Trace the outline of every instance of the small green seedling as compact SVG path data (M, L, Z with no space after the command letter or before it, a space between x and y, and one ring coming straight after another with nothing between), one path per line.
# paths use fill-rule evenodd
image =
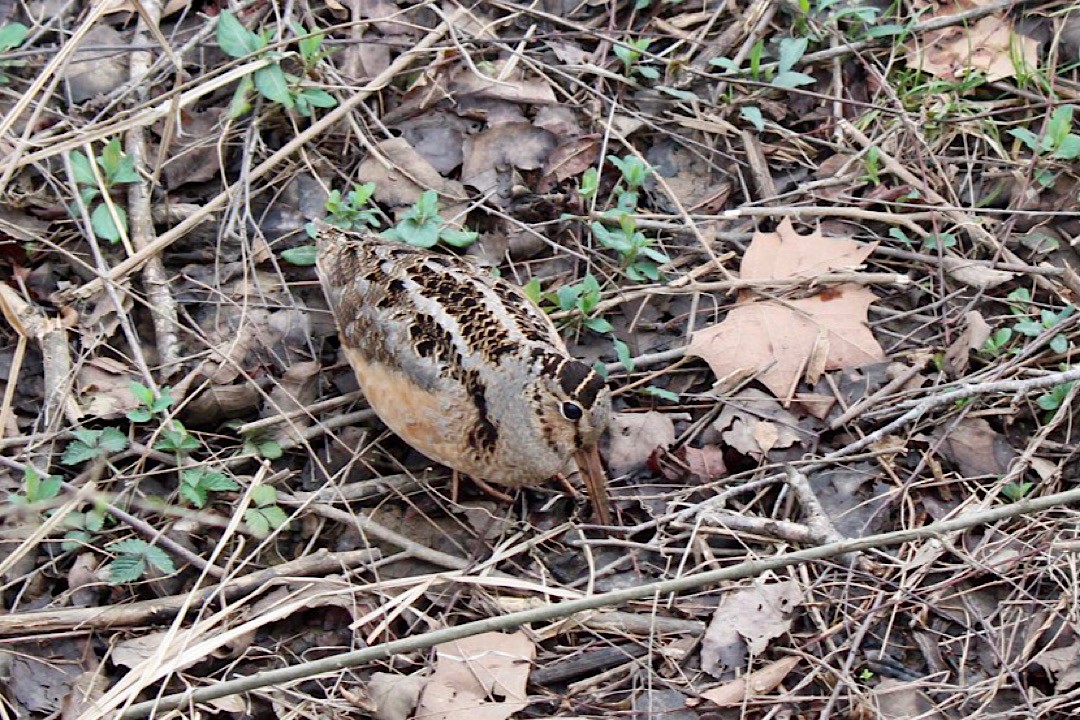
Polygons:
M324 208L328 214L322 222L350 231L354 231L372 227L377 228L382 224L377 215L377 209L371 205L371 200L376 188L375 183L370 182L357 185L343 196L340 190L332 190L328 195ZM317 256L317 245L309 244L288 249L281 252L281 258L289 263L300 266L310 266L315 264ZM304 228L309 237L316 238L318 231L317 223L307 223Z
M131 382L129 386L133 395L141 406L128 412L126 416L132 422L140 423L149 421L156 415L165 413L174 402L171 393L171 388L167 386L162 388L156 397L153 390L137 382Z
M180 474L180 495L197 508L202 508L207 504L211 492L226 492L239 490L239 486L235 481L219 472L211 471L204 467L197 467L182 470Z
M647 52L653 40L645 37L622 44L615 44L614 51L616 57L623 62L623 74L629 78L636 74L648 79L657 80L660 75L659 71L645 63L640 63L643 53Z
M777 68L776 74L771 81L772 86L788 89L815 83L815 79L811 76L801 72L794 71L793 68L804 55L809 42L808 38L803 37L799 38L782 38L779 42Z
M581 282L569 285L563 285L553 292L542 292L539 282L535 277L524 286L523 291L538 306L547 307L564 312L575 312L574 322L598 333L611 332L613 328L607 320L601 317L592 317L601 298L601 286L593 274L587 274Z
M107 427L101 430L80 429L72 431L76 439L69 444L61 457L61 463L65 465L75 465L90 460L105 458L109 455L125 450L128 445L128 439L119 429L112 427Z
M180 421L173 419L162 424L158 441L154 444L154 449L166 452L172 452L178 455L186 455L201 447L200 443L186 428Z
M16 22L0 25L0 56L17 48L25 41L29 34L29 30L25 25ZM24 61L16 60L0 60L0 85L8 84L10 80L4 71L7 68L18 67L24 65Z
M254 506L245 511L244 518L251 533L257 537L266 537L270 531L284 526L288 520L288 515L282 508L277 505L277 496L276 489L269 485L260 485L252 490L251 498Z
M138 182L140 178L135 169L133 158L122 152L119 138L113 138L103 149L99 157L89 158L81 151L72 151L70 158L73 175L83 203L91 208L90 214L91 224L96 235L115 245L127 231L127 216L123 208L118 205L112 206L116 213L116 220L105 202L93 203L97 198L101 197L103 190L99 185L91 163L96 163L100 169L105 193L109 192L118 185ZM74 207L71 214L75 214Z
M65 534L61 548L66 552L76 550L91 543L94 535L102 531L106 523L113 521L107 510L107 506L103 503L96 503L92 509L86 512L71 512L64 517L63 523L68 530Z
M1013 326L1013 330L1021 335L1028 337L1036 337L1055 327L1075 312L1075 306L1069 305L1057 313L1049 309L1040 310L1038 319L1023 315ZM1049 341L1050 348L1056 353L1063 354L1068 351L1070 342L1064 333L1057 333ZM1010 294L1010 298L1014 295Z
M33 505L51 500L57 497L62 487L62 477L50 475L43 477L35 470L25 465L23 477L22 487L19 493L12 493L7 496L8 502L17 506Z
M244 437L243 450L244 454L253 454L263 458L272 460L282 457L283 453L282 447L276 439L253 433Z
M1046 393L1037 398L1036 403L1041 409L1051 412L1056 412L1064 403L1068 397L1074 384L1073 382L1069 382L1053 387Z
M117 585L137 581L143 577L150 566L167 575L173 574L177 571L171 559L165 551L140 539L127 539L113 543L106 548L116 556L107 566L110 584Z
M270 29L259 33L249 30L227 10L219 14L216 28L218 43L223 52L234 58L247 58L265 52L271 62L241 79L230 104L229 115L234 118L244 115L252 109L250 98L255 90L265 98L305 117L312 116L316 108L331 108L337 105L336 99L323 89L306 85L302 77L286 72L281 64L287 54L265 51L274 34ZM293 23L292 30L299 37L298 44L301 64L305 74L310 73L318 62L328 54L321 48L326 36Z
M998 329L987 339L979 350L979 352L992 357L997 357L1004 353L1013 336L1013 329L1005 327Z
M1028 495L1033 487L1033 483L1029 482L1015 483L1007 483L1000 492L1011 502L1018 502Z
M444 221L438 211L438 196L435 191L429 190L424 192L414 205L404 213L401 220L393 227L381 233L383 238L399 241L419 248L430 248L441 242L455 247L462 248L472 244L478 237L477 232L455 230L444 226Z
M669 257L653 247L655 241L645 236L636 226L636 220L632 215L624 214L619 219L619 225L614 228L608 228L602 223L595 221L588 226L602 247L616 251L620 255L621 267L629 278L637 282L656 281L660 279L659 265L671 262Z
M594 167L589 167L582 175L578 192L584 198L590 200L596 196L599 188L599 171Z

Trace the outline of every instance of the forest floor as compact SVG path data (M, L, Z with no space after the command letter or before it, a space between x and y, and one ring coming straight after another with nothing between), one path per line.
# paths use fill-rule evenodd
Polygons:
M0 0L0 429L0 717L164 717L177 704L188 717L563 718L1067 718L1080 713L1079 493L1080 247L1079 11L1068 2L799 0L583 2L266 2ZM310 231L318 221L462 254L520 285L559 326L572 353L603 372L615 396L611 431L602 444L616 523L599 528L587 504L557 483L497 499L408 448L367 407L344 357L316 275Z

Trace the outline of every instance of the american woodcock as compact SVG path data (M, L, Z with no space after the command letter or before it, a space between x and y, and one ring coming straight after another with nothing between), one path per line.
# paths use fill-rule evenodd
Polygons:
M326 225L319 230L317 265L322 286L335 317L342 346L369 404L392 431L429 458L474 478L511 487L541 485L563 470L571 456L575 458L601 524L610 524L606 482L595 444L610 420L611 398L603 379L587 365L570 357L553 323L519 288L456 256L438 254L368 234L352 234Z

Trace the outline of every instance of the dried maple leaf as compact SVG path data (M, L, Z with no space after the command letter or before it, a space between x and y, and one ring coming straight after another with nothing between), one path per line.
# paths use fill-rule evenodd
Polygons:
M906 57L907 66L947 80L957 81L974 71L981 71L989 82L1015 76L1019 64L1021 69L1037 67L1038 42L1016 32L1011 20L1000 14L985 17L965 27L959 25L929 31L909 41ZM924 17L948 17L959 13L975 3L944 3L940 8Z
M865 323L867 308L876 298L869 289L853 284L840 284L812 297L786 301L743 302L732 309L721 323L693 333L687 353L705 359L719 379L735 373L750 371L779 398L788 397L809 364L828 370L859 366L884 360L884 353ZM854 266L863 261L873 248L847 240L828 239L817 233L800 237L786 220L775 234L755 233L740 272L744 278L775 279L797 276L805 277Z

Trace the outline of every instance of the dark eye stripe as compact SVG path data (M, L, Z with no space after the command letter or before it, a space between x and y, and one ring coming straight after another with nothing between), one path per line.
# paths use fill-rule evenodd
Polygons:
M585 408L591 408L605 385L603 381L595 371L584 363L569 359L558 367L556 376L560 386L567 395L576 400Z

